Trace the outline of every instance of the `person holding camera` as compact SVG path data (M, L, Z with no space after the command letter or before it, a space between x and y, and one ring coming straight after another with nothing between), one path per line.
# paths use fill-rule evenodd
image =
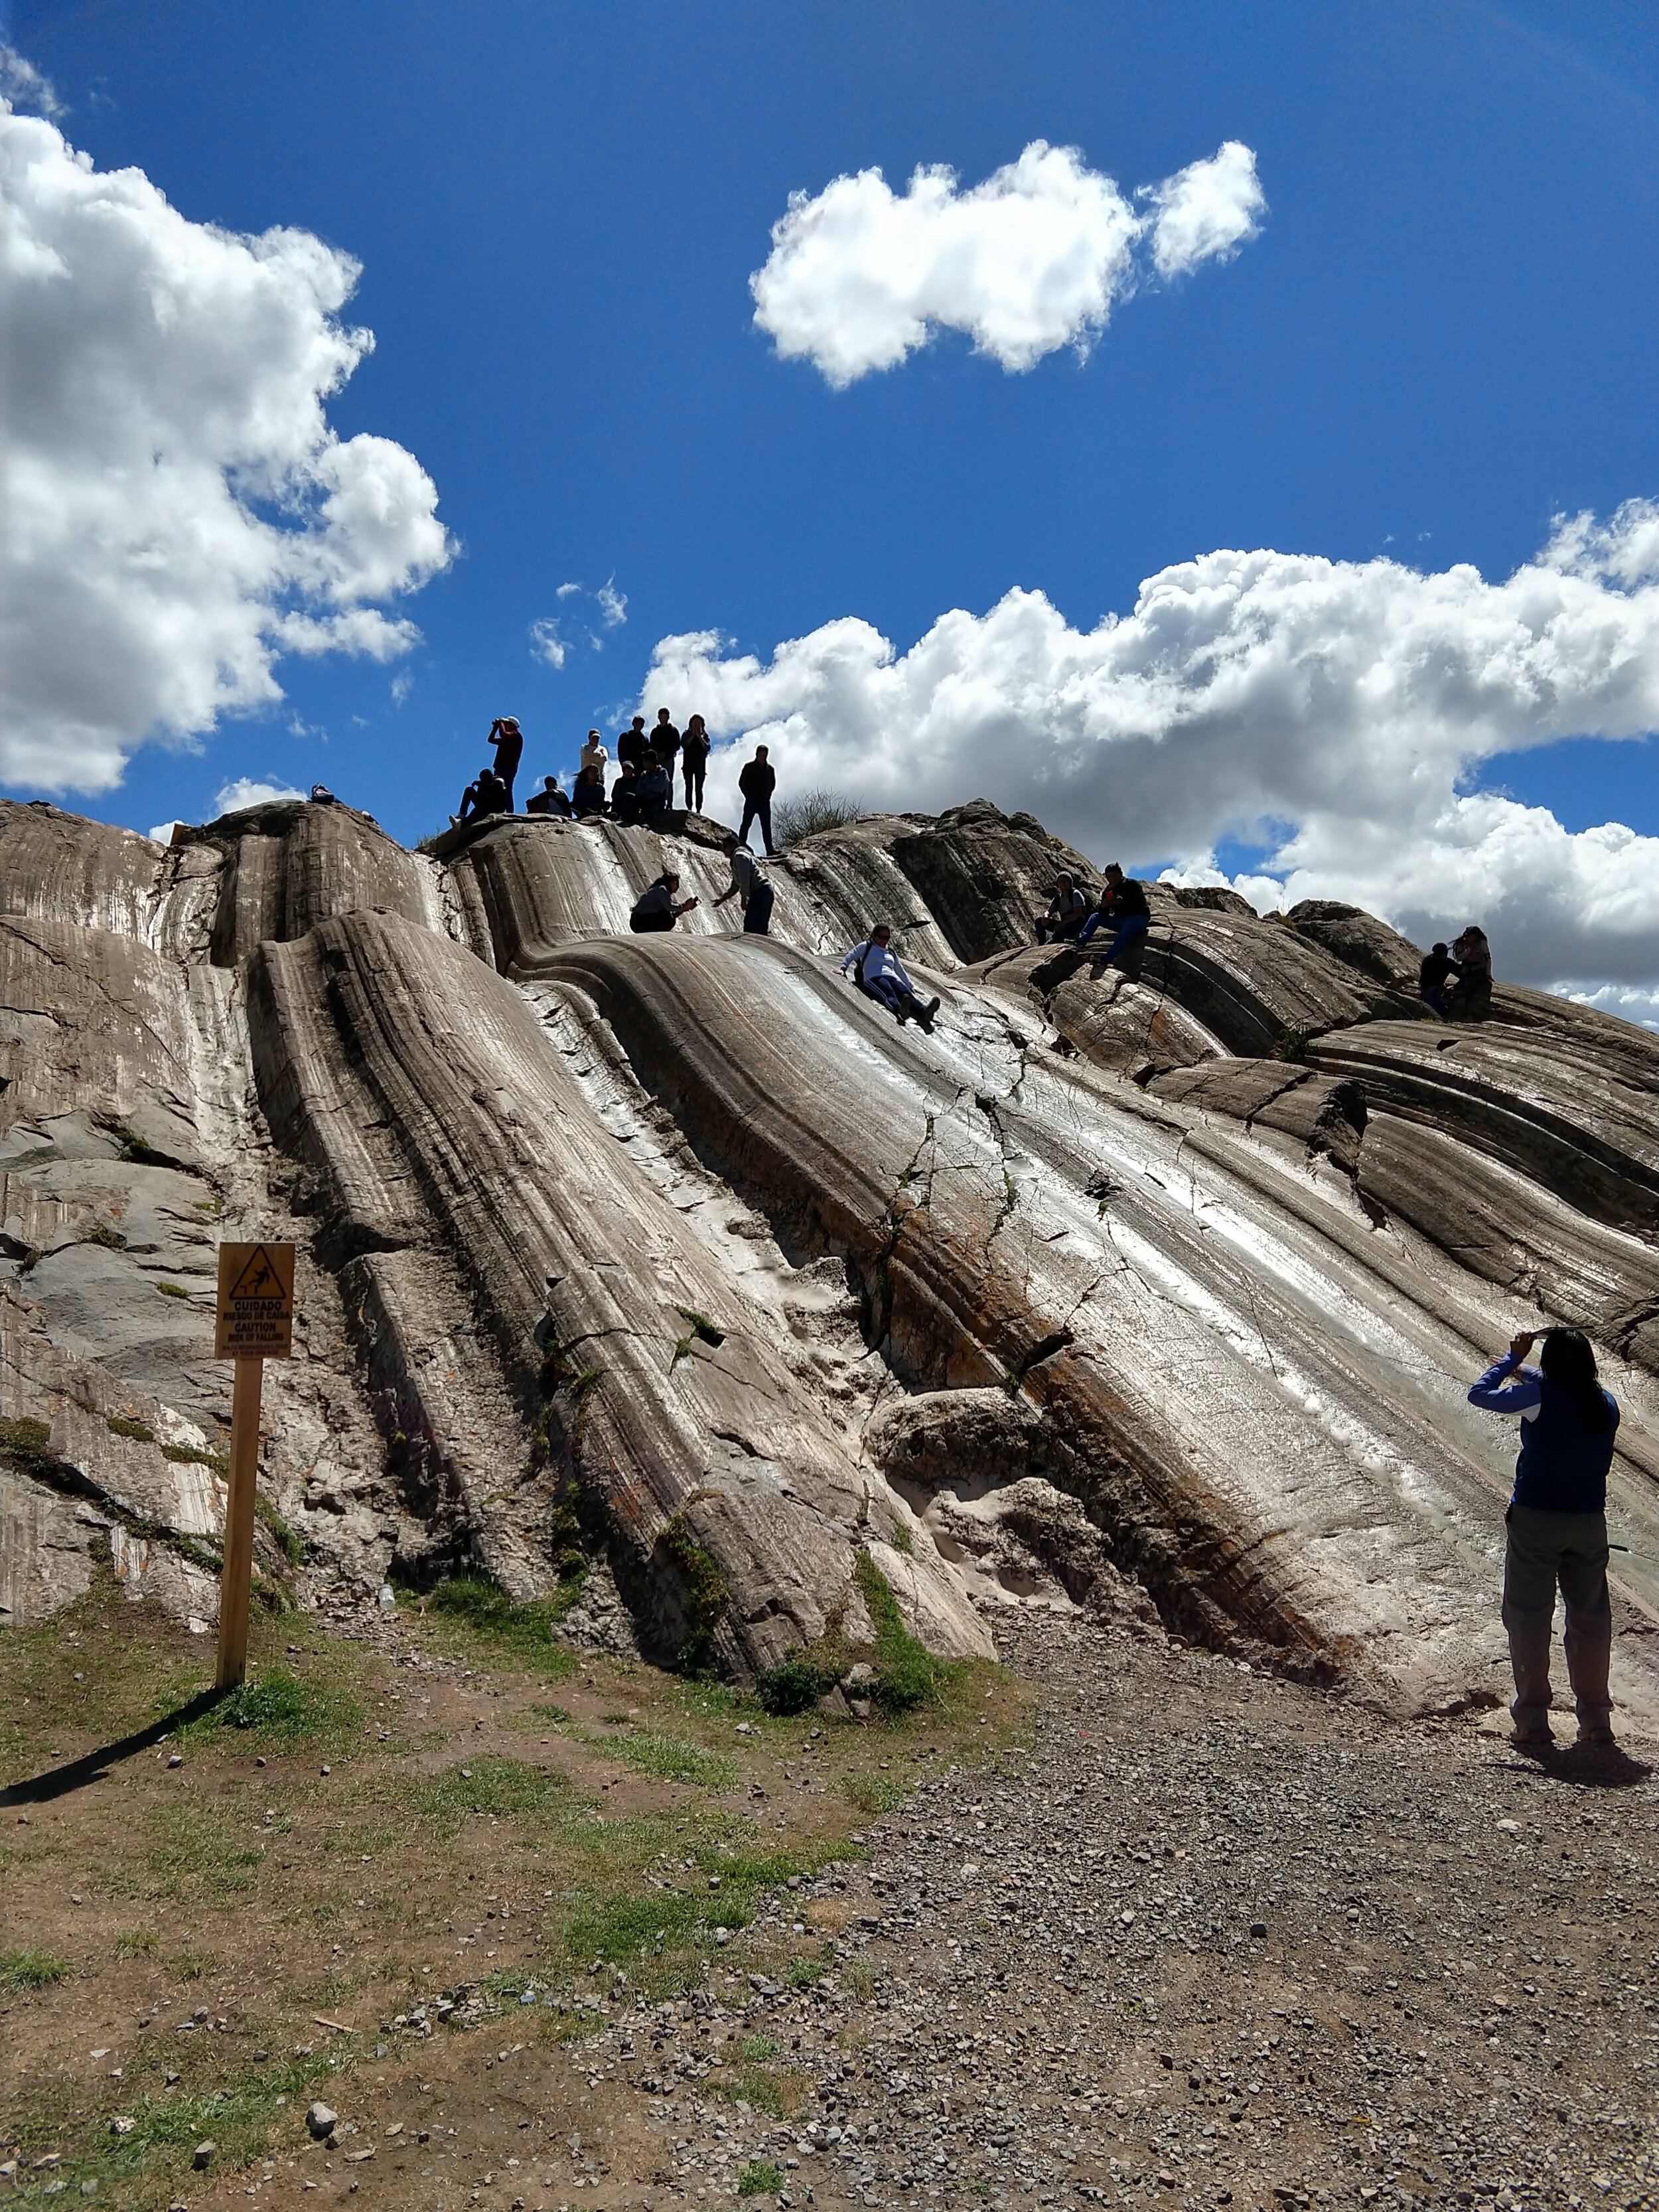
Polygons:
M517 718L509 716L497 719L492 723L489 739L495 749L494 771L505 787L505 812L514 811L514 782L522 756L524 740Z
M1516 1746L1537 1748L1550 1747L1551 1661L1555 1595L1559 1586L1565 1607L1565 1660L1576 1701L1579 1745L1609 1747L1613 1742L1608 1684L1612 1620L1607 1570L1609 1551L1605 1511L1606 1485L1620 1422L1618 1402L1601 1386L1592 1347L1580 1330L1554 1327L1544 1334L1538 1366L1524 1364L1535 1340L1533 1332L1522 1332L1468 1390L1468 1403L1487 1411L1520 1416L1521 1435L1513 1496L1508 1509L1502 1616L1508 1636L1516 1694L1510 1708Z

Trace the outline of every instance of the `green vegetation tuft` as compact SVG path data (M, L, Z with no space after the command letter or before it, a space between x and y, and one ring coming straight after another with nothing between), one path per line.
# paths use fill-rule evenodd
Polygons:
M160 1293L175 1299L190 1300L193 1295L187 1287L162 1279L155 1283L155 1287Z
M890 1543L894 1550L906 1556L914 1555L915 1547L912 1534L908 1525L902 1522L896 1522L890 1534Z
M664 1527L657 1540L657 1548L670 1563L678 1581L687 1632L675 1662L683 1672L696 1674L708 1666L712 1653L714 1632L730 1606L729 1595L714 1559L696 1539L682 1515L676 1514Z
M161 1448L162 1456L169 1462L182 1464L201 1464L210 1468L222 1479L228 1480L230 1462L225 1454L188 1445L164 1444Z
M107 1225L100 1223L94 1224L85 1231L80 1241L114 1250L124 1250L127 1249L127 1239L124 1235Z
M577 1664L573 1652L556 1640L558 1624L574 1601L580 1588L580 1578L572 1576L553 1597L519 1603L484 1576L463 1574L440 1584L422 1602L422 1610L453 1631L535 1668L556 1680L573 1674Z
M271 1536L288 1564L296 1568L303 1564L304 1550L300 1537L270 1501L256 1492L255 1505L256 1517ZM214 1464L210 1457L207 1463Z
M122 1416L106 1416L106 1425L112 1433L133 1440L146 1443L155 1442L155 1431L144 1422Z
M741 2171L737 2178L736 2189L739 2197L755 2195L777 2194L783 2187L783 2172L774 2161L763 2160L751 2160Z
M0 1456L19 1468L24 1473L53 1467L57 1462L50 1447L50 1425L45 1421L27 1417L0 1420Z
M854 823L861 817L859 804L844 794L822 787L809 787L795 797L780 801L773 810L773 830L780 850L825 830Z
M155 1953L158 1947L159 1939L155 1930L145 1928L135 1928L119 1931L116 1936L115 1951L118 1958L127 1959L148 1956Z
M902 1786L890 1777L879 1774L863 1774L848 1777L844 1786L848 1799L858 1808L872 1815L885 1814L902 1802L907 1793Z
M40 1948L0 1952L0 1990L19 1993L44 1990L66 1978L71 1971L68 1961Z
M834 1684L836 1677L824 1672L804 1653L796 1653L760 1674L757 1683L757 1695L765 1711L775 1716L787 1717L799 1714L813 1707Z
M909 1632L890 1584L868 1553L861 1553L857 1563L857 1579L874 1628L876 1678L872 1692L873 1701L890 1719L936 1700L946 1688L958 1681L965 1672L962 1662L945 1662L934 1656Z
M216 1702L210 1710L180 1729L180 1735L200 1737L216 1729L233 1728L254 1733L262 1740L285 1747L305 1742L343 1741L361 1731L363 1716L359 1701L337 1682L321 1675L304 1680L284 1667L272 1665Z
M441 1831L453 1834L470 1815L542 1818L562 1815L571 1808L573 1791L566 1777L495 1754L481 1756L411 1781L404 1793L416 1812Z

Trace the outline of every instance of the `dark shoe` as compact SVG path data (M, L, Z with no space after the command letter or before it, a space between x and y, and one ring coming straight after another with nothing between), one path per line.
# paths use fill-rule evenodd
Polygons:
M929 1003L920 1018L925 1026L930 1026L940 1006L942 1001L939 996L935 996Z
M1594 1720L1579 1722L1576 1745L1582 1749L1616 1749L1616 1741L1609 1719L1599 1718Z
M1553 1747L1554 1740L1548 1725L1541 1724L1516 1725L1512 1732L1511 1741L1514 1747L1525 1750L1547 1750Z

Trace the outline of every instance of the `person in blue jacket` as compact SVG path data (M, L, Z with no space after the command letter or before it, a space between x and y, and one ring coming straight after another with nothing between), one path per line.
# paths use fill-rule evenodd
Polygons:
M1538 1366L1524 1364L1535 1339L1530 1331L1516 1334L1507 1354L1492 1364L1468 1392L1472 1406L1522 1418L1514 1493L1506 1514L1507 1534L1502 1617L1508 1636L1516 1693L1510 1707L1516 1744L1542 1747L1552 1743L1550 1669L1555 1596L1559 1585L1565 1607L1565 1654L1582 1745L1612 1745L1608 1681L1613 1622L1607 1573L1609 1549L1605 1513L1606 1485L1620 1417L1616 1401L1600 1384L1593 1349L1580 1330L1554 1327L1544 1334Z

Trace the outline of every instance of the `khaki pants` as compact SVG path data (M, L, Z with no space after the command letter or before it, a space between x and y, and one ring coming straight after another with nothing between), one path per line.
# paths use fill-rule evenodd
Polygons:
M1502 1616L1508 1635L1516 1693L1510 1711L1521 1733L1547 1732L1551 1700L1550 1669L1554 1604L1558 1584L1565 1604L1565 1659L1580 1725L1605 1728L1610 1711L1608 1683L1612 1624L1607 1579L1608 1544L1605 1515L1559 1513L1515 1506L1509 1509Z

